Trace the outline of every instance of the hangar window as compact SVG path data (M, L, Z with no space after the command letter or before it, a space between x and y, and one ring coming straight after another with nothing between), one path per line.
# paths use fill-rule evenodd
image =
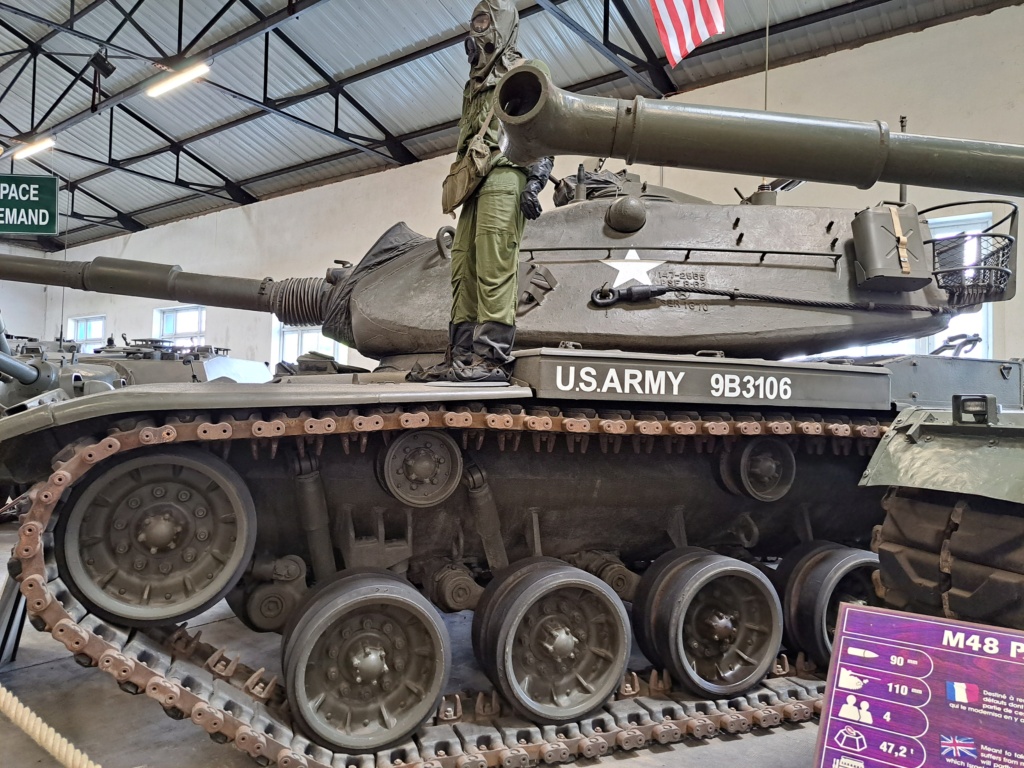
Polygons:
M275 341L276 347L274 356L276 361L294 362L299 355L309 352L318 352L332 356L337 363L346 364L348 360L348 347L326 337L315 327L303 327L278 324Z
M156 315L157 327L156 334L162 339L173 341L176 346L196 346L205 344L205 332L206 310L205 306L185 306L157 310Z
M105 321L105 315L68 318L67 337L78 345L79 350L90 352L97 346L104 346L106 342Z
M991 358L993 354L992 336L992 303L983 304L979 311L962 313L953 317L945 331L927 339L927 351L937 348L945 339L958 334L976 334L981 336L982 340L972 351L964 353L964 356L978 358ZM929 227L933 238L949 237L959 234L975 234L985 231L992 223L992 216L990 212L929 219ZM978 243L976 239L970 239L964 247L974 250L974 259L970 263L976 263L977 257Z

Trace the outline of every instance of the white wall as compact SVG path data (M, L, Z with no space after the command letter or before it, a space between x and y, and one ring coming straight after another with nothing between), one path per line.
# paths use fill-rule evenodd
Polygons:
M45 288L41 286L12 283L0 281L0 311L9 333L24 336L40 336L46 327L46 318L47 300ZM39 257L40 252L0 242L0 255L29 256Z
M769 109L824 116L886 121L897 131L901 113L908 115L910 132L1024 143L1024 46L1019 46L1019 31L1024 28L1024 7L1008 8L772 70L769 81ZM86 260L102 255L180 264L185 270L262 278L322 274L335 259L357 260L389 225L404 219L414 229L428 235L452 221L439 213L439 187L451 158L445 157L370 175L71 249L69 259ZM265 360L271 355L271 318L253 313L209 308L207 342L232 348L237 355ZM150 333L154 309L166 303L66 291L63 316L107 314L109 330L138 336ZM640 172L652 183L663 183L718 202L735 201L734 186L750 193L761 180L671 169L641 168ZM787 204L862 207L897 196L896 185L879 185L867 191L809 183L782 198ZM680 101L749 108L763 107L763 74L705 87L677 97ZM1024 326L1024 298L995 307L995 355L1024 357L1024 335L1014 331ZM909 198L921 207L968 196L912 188ZM61 290L49 290L46 333L60 316ZM572 174L580 158L558 158L555 175ZM6 301L10 287L0 285L0 301ZM618 170L622 162L612 161L608 167ZM14 317L3 303L4 317Z

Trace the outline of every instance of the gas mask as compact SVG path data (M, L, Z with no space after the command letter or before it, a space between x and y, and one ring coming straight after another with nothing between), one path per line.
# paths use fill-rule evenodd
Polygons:
M497 81L511 66L513 62L521 57L516 48L519 20L518 13L512 0L482 0L476 6L470 24L470 35L465 42L465 48L470 68L470 78L474 92L493 86Z

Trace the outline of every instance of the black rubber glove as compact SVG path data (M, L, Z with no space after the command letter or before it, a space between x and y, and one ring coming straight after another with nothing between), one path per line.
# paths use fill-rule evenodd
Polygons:
M542 210L538 195L547 183L553 168L553 157L545 157L528 168L528 178L524 189L520 196L520 209L525 218L535 221L541 214Z

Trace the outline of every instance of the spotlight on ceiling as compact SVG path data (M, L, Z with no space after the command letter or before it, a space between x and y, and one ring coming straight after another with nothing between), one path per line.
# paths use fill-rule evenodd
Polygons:
M150 87L146 92L149 97L157 97L166 93L182 85L192 81L206 74L210 71L210 67L205 63L200 63L174 74Z
M55 142L54 137L47 137L22 147L15 152L13 157L17 160L23 159L29 157L49 148L54 146Z
M90 58L89 63L99 75L104 78L108 78L116 71L116 67L108 58L106 49L100 49Z

